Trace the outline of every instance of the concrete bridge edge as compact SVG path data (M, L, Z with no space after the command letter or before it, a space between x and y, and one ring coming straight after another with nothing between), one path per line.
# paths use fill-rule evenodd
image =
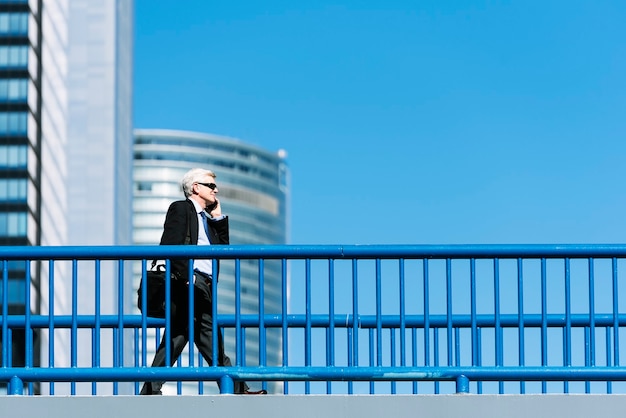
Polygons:
M58 418L131 418L144 417L157 418L236 417L255 418L293 418L386 417L391 418L424 417L537 418L557 418L626 417L626 395L584 394L504 395L456 395L286 395L248 396L226 395L140 397L134 396L0 396L0 417L25 418L43 417Z

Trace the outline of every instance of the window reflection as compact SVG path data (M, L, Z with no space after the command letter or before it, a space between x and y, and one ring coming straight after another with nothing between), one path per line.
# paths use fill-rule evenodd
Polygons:
M27 197L27 179L0 179L0 202L25 202Z
M28 60L28 46L0 46L0 66L7 67L26 67Z
M0 115L0 135L4 134L8 134L13 135L21 134L25 135L27 132L27 112L2 112Z
M0 168L25 168L27 164L27 147L24 145L10 145L8 146L0 146Z
M28 31L28 13L0 13L0 35L27 35Z
M10 102L21 101L26 100L28 91L28 81L25 79L0 79L0 101L5 101Z
M26 213L14 212L6 212L4 213L0 213L0 237L26 237Z
M25 279L13 279L8 281L8 301L9 305L25 305L25 297L26 293L25 288ZM3 300L3 289L0 285L0 300Z

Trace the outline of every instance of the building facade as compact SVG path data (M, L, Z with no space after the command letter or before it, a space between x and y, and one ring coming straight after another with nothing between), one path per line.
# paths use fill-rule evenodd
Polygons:
M184 174L191 168L198 167L210 169L216 173L220 200L224 212L229 218L231 244L286 244L288 240L289 210L289 174L283 150L273 153L233 138L194 132L144 129L135 131L134 160L134 243L140 245L159 244L166 212L171 202L184 199L180 182ZM266 350L268 365L276 365L281 357L281 337L279 331L260 337L257 332L248 331L245 336L246 352L245 365L259 365L260 351ZM247 264L241 263L241 287L240 298L242 315L259 313L259 267L257 261ZM263 307L266 313L281 313L281 278L279 266L267 261L263 268L265 303ZM223 259L220 265L220 277L218 295L218 312L234 314L235 304L235 265ZM236 344L234 336L226 332L225 348L234 363L236 355ZM177 391L176 387L171 384L163 387L164 393ZM215 384L211 382L204 390L208 392L217 390ZM198 393L197 385L188 389L190 393ZM265 346L260 344L261 339L265 341ZM272 385L270 391L278 389Z
M132 81L133 0L0 0L0 245L108 245L132 243ZM66 283L71 279L70 266L58 265L54 270L55 292L52 298L47 292L50 275L45 262L40 265L9 265L8 305L10 313L49 313L52 305L54 314L70 313L72 296ZM13 363L46 366L50 358L39 358L37 346L53 340L58 349L54 360L56 364L70 363L69 350L65 350L69 336L66 332L51 335L44 330L34 337L36 354L24 356L24 335L13 335ZM117 296L103 291L100 302L107 312L118 312ZM94 295L94 283L88 267L81 271L85 278L81 286L81 295ZM86 355L77 354L76 365L91 364L91 337L80 344ZM93 297L80 297L78 309L92 309ZM110 266L104 266L108 280L116 280L117 270ZM103 352L102 364L112 364L111 355ZM26 287L30 283L31 298L26 301ZM56 385L56 393L64 391L63 385ZM41 393L49 390L42 384Z

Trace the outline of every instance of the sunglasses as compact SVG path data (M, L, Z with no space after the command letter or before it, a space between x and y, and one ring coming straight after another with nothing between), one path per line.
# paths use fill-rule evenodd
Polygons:
M203 183L200 182L196 183L207 187L211 189L211 190L215 190L217 187L218 186L214 183Z

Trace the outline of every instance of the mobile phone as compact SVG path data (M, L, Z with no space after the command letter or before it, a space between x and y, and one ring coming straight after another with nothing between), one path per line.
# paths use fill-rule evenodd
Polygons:
M206 212L210 214L218 205L219 203L217 199L216 199L214 203L208 205L205 209Z

